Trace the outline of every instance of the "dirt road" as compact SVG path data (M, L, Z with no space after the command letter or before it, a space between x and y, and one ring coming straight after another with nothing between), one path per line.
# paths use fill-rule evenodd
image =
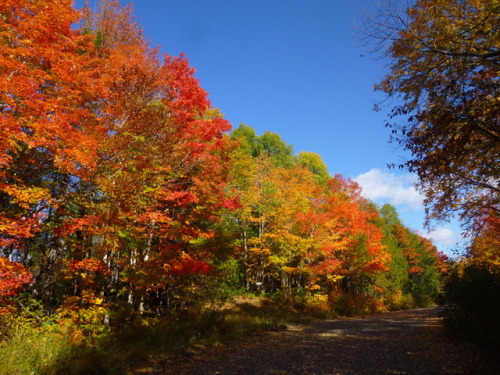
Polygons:
M246 375L269 374L329 374L343 375L366 374L374 375L411 374L434 375L446 374L479 375L500 374L499 364L481 357L472 346L461 343L455 343L445 336L435 308L403 311L360 317L321 321L305 325L291 326L287 330L262 334L231 343L210 348L193 351L161 363L145 372L151 374L242 374Z

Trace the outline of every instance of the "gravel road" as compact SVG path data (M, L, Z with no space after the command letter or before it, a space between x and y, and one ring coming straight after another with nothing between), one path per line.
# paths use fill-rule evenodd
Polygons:
M435 308L427 308L350 318L314 322L309 324L292 326L283 331L261 334L230 343L209 348L192 351L163 362L143 372L156 375L179 374L240 374L244 375L273 374L322 374L343 375L366 374L374 375L411 374L434 375L446 374L477 375L500 375L500 364L490 359L483 358L472 345L454 342L445 336Z

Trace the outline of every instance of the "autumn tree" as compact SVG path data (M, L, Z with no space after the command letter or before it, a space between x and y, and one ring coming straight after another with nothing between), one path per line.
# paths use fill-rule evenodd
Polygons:
M273 216L269 219L268 230L263 237L266 247L270 249L269 270L275 283L274 288L279 289L287 296L310 285L315 273L318 269L313 268L314 262L321 247L317 240L324 244L326 237L314 238L310 232L301 227L301 219L313 215L315 202L322 199L323 189L315 180L313 174L308 170L295 165L295 167L274 169L271 176L273 187L273 201L279 205Z
M234 228L236 237L234 242L235 250L234 255L241 260L243 278L247 291L263 290L259 286L263 286L265 281L269 278L268 269L270 262L271 251L269 247L268 238L274 218L278 215L283 202L280 198L276 178L276 167L269 157L263 156L253 157L244 152L240 154L241 158L235 162L232 175L233 179L230 186L233 192L238 198L240 206L237 210L230 212L227 218L229 226Z
M471 257L471 260L475 263L498 270L500 266L500 219L486 214L485 217L478 220L481 225L481 227L477 229L477 236L473 239L468 253Z
M374 275L387 271L391 257L382 241L383 237L381 230L375 223L378 213L373 205L361 195L361 188L353 181L349 179L344 179L341 175L337 175L328 182L328 192L326 206L330 215L336 218L342 238L346 240L343 251L339 253L339 258L342 262L342 276L337 285L345 294L353 296L370 294L375 284Z
M6 312L9 306L9 299L17 295L25 286L33 281L33 275L29 273L21 263L17 262L12 262L7 258L3 256L0 256L0 302L2 302L2 306L0 308L0 315Z
M173 306L173 294L183 304L183 292L192 287L198 276L210 272L209 263L216 246L207 243L214 235L213 227L218 209L233 204L226 197L224 188L229 167L227 152L230 142L224 133L231 127L212 106L185 57L160 56L144 39L141 30L134 20L131 6L122 8L117 0L102 0L94 15L88 8L81 12L74 10L70 1L48 1L3 2L1 6L1 56L3 63L0 69L2 131L0 135L0 245L2 254L29 264L36 281L31 290L42 300L46 313L52 313L64 300L78 301L83 308L98 297L113 303L127 302L132 310L159 307L156 311Z
M0 71L0 112L2 129L0 137L0 245L7 256L16 253L22 253L21 260L31 259L36 280L35 289L45 304L53 306L56 299L54 293L61 265L60 260L66 248L64 240L55 233L68 217L69 211L76 209L77 191L89 178L96 165L98 137L103 131L95 105L103 96L105 90L100 77L101 62L88 52L94 49L93 37L79 32L72 27L79 20L79 13L72 8L72 1L3 1L0 7L0 55L2 60Z
M388 64L387 76L375 87L396 100L390 116L392 120L386 125L392 129L392 139L411 153L411 158L402 165L419 176L418 188L426 195L427 219L447 220L454 213L459 213L467 229L471 230L475 217L482 216L485 210L497 218L499 213L499 191L498 183L500 176L498 161L500 157L499 69L500 53L500 2L496 0L485 1L481 0L454 1L442 0L420 0L408 2L385 1L373 16L367 16L363 36L382 53Z
M130 7L122 8L117 0L101 1L97 14L87 13L84 28L95 35L98 56L105 60L103 75L109 84L107 96L99 108L107 134L101 139L99 165L91 180L98 188L99 204L90 206L87 211L97 224L87 229L90 238L98 239L85 248L78 256L91 256L106 262L113 275L106 290L122 288L121 295L112 294L114 300L125 298L133 310L155 309L160 311L185 302L189 297L183 294L199 274L207 274L211 267L207 264L215 247L204 244L214 235L211 223L217 219L216 210L226 205L224 187L229 167L226 152L230 142L224 134L230 127L217 110L211 107L206 91L201 88L185 56L173 57L165 54L160 58L157 50L149 46L135 21Z

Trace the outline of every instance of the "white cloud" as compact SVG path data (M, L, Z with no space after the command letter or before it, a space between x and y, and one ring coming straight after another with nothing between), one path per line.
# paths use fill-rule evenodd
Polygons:
M429 239L434 243L438 243L444 246L451 246L456 244L463 240L460 234L455 231L449 226L444 226L440 227L436 227L431 230L424 233L419 233Z
M364 196L369 199L379 204L389 203L396 206L398 212L405 225L415 230L421 235L429 239L437 246L439 250L444 251L447 255L452 256L453 250L464 246L471 240L462 237L459 223L454 219L445 225L435 227L430 230L423 230L422 225L425 216L423 202L424 197L414 189L414 184L417 180L416 176L408 173L399 175L375 168L354 178L355 181L362 187Z
M423 210L423 196L417 192L413 185L416 180L416 176L410 174L400 175L381 171L380 169L375 168L354 178L355 181L362 187L364 196L378 203L388 203L408 209L415 211Z

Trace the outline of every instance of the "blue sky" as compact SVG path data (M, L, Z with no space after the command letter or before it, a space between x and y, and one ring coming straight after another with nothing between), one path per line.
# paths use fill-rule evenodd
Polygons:
M371 109L384 98L382 93L374 92L373 87L384 75L384 68L381 61L367 55L354 36L355 24L359 24L363 11L375 7L377 0L135 0L134 7L137 18L152 46L159 46L162 51L174 56L185 53L194 68L203 88L209 92L211 101L236 128L241 122L252 126L259 135L268 130L280 134L284 141L293 145L295 152L306 151L316 152L321 155L332 175L338 173L357 180L364 188L365 194L377 203L391 203L396 206L405 225L424 232L422 198L412 187L415 177L398 170L387 170L386 164L402 162L404 153L388 143L389 131L384 126L388 107L377 113ZM440 225L430 235L440 249L450 254L450 247L460 239L458 225L454 223Z

